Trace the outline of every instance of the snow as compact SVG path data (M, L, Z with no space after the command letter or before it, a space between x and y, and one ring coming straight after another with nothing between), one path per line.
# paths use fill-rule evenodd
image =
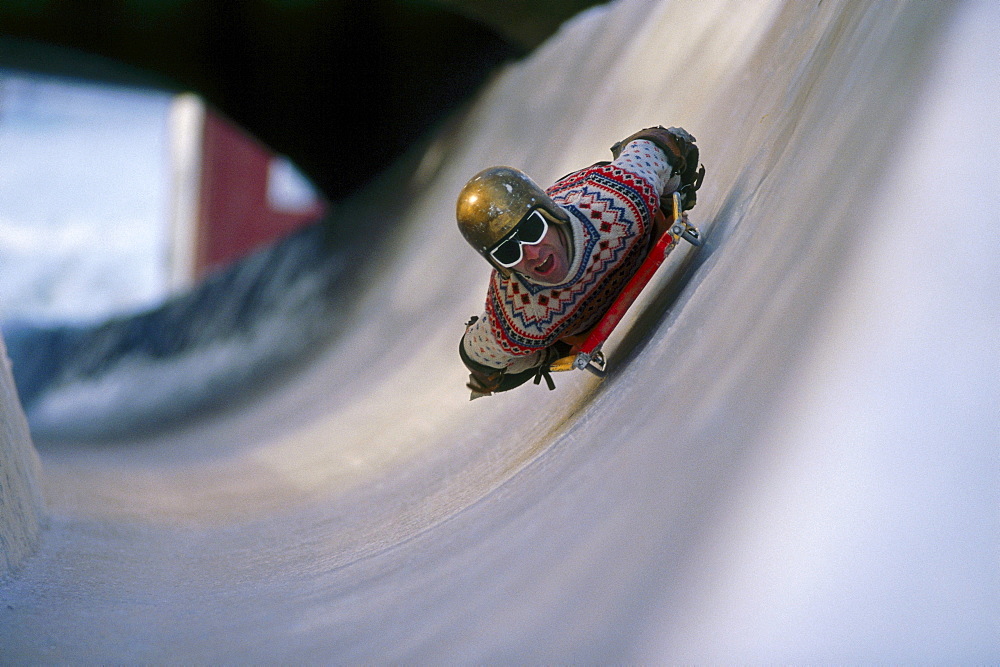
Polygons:
M1000 350L993 332L1000 315L996 171L997 9L993 4L752 2L736 13L729 3L623 0L572 22L530 58L507 68L484 90L457 130L432 145L435 161L358 305L354 327L299 373L268 393L215 416L129 442L40 444L49 525L36 552L0 590L0 645L7 660L27 662L584 662L995 662L1000 618L997 557ZM454 198L466 179L491 163L519 166L541 183L607 156L607 146L642 126L681 125L696 135L708 173L691 219L709 235L674 306L648 298L632 338L610 355L615 371L602 383L584 373L560 374L555 392L532 386L470 404L455 350L464 320L481 309L488 269L453 228Z
M161 302L167 295L169 215L168 128L166 120L172 94L153 90L139 90L0 70L0 202L0 317L6 322L16 318L38 322L94 322Z

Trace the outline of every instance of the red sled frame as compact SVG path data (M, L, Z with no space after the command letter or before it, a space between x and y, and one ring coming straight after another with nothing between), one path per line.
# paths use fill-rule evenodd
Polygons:
M682 211L680 194L675 192L672 199L673 209L668 228L660 237L636 272L606 312L594 327L584 334L584 341L574 346L569 355L551 364L550 370L556 371L576 369L585 370L603 378L606 373L604 356L601 348L674 247L681 238L696 246L702 246L699 231L688 223ZM573 340L579 340L580 336L575 336Z

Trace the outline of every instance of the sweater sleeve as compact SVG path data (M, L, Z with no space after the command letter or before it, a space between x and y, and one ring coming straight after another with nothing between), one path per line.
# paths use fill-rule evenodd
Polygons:
M649 140L640 139L631 142L625 147L619 156L612 164L638 176L647 181L661 197L676 190L680 183L680 176L672 176L673 169L664 151Z
M467 357L474 362L492 368L505 370L512 373L521 372L538 366L543 358L543 350L521 356L515 356L504 350L496 340L490 326L488 317L485 313L468 326L462 342L463 348Z

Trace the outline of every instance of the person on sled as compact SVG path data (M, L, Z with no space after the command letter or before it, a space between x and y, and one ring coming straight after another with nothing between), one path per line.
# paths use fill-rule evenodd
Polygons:
M654 240L654 221L662 198L679 192L684 211L692 208L704 174L694 137L682 129L657 127L642 130L612 146L613 161L598 163L565 176L545 191L520 170L503 166L489 168L472 177L460 192L457 203L457 223L467 242L493 266L484 313L469 320L458 351L470 374L468 385L472 399L511 389L534 377L536 385L543 376L551 390L554 386L548 374L550 364L571 350L566 338L579 335L595 325L642 263Z

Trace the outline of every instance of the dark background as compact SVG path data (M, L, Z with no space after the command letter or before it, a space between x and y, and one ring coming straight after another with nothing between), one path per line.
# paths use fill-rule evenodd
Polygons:
M278 152L290 156L330 199L339 200L371 179L446 114L469 96L498 64L522 57L557 29L561 22L595 0L506 0L3 0L0 4L0 65L198 92L209 103Z

